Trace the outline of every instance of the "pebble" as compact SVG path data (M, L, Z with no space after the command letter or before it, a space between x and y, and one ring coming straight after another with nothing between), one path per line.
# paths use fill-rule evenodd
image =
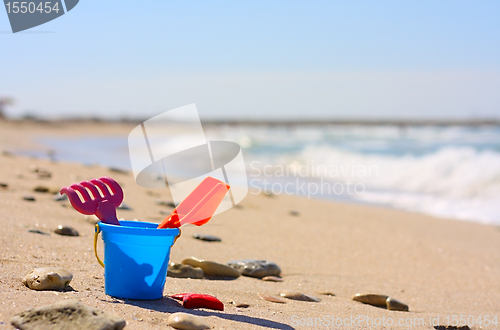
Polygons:
M29 229L28 232L33 233L45 235L50 235L50 234L37 229Z
M283 282L283 279L281 277L275 276L266 276L262 278L263 281L278 282Z
M132 210L132 208L125 203L123 201L117 209L124 210Z
M52 177L52 173L46 169L35 166L31 166L30 168L32 172L36 173L39 178L50 178Z
M400 311L404 311L408 312L409 310L409 306L391 297L388 297L386 301L386 305L388 310Z
M60 190L60 187L54 186L49 187L41 185L42 186L36 186L32 191L44 193L49 193L54 195L58 195Z
M161 197L161 194L157 192L151 191L146 191L146 194L150 196L157 197Z
M41 268L37 268L23 278L22 282L31 289L36 290L60 290L68 286L73 277L72 273L68 270L63 268L57 267L43 267Z
M167 324L172 327L176 329L191 330L195 330L210 329L210 326L204 322L203 318L187 313L178 312L170 315L167 320Z
M120 168L114 167L109 167L108 170L115 173L126 174L130 173L126 170Z
M50 189L48 187L44 186L37 186L32 190L35 192L45 193L49 192Z
M250 305L247 303L240 302L234 301L229 302L235 306L235 307L242 308L248 308Z
M54 232L60 235L67 236L79 236L79 235L78 231L71 227L59 225L57 229Z
M0 188L7 189L8 188L8 184L6 183L0 182Z
M285 298L294 300L312 302L320 302L320 299L317 298L300 292L290 291L284 291L279 295Z
M161 206L165 206L169 207L174 208L176 207L175 203L171 202L169 202L158 200L160 201L156 201L156 204Z
M289 212L290 215L294 216L298 216L301 214L297 211L293 211L293 210Z
M26 195L28 196L23 196L23 200L28 201L35 201L35 197L31 196L30 196Z
M386 302L387 298L390 298L386 295L374 294L361 294L357 293L352 299L356 301L375 306L380 307L386 307Z
M189 265L185 264L173 263L173 262L169 264L167 272L167 276L177 278L185 278L202 279L204 275L204 271L201 268L197 267L193 267Z
M286 301L278 297L264 294L259 293L260 298L271 302L278 303L286 303Z
M19 329L24 330L48 329L55 330L72 329L79 330L87 329L98 330L120 330L125 327L126 321L120 317L110 314L98 309L90 307L76 300L66 300L51 305L29 309L14 316L10 321L13 326Z
M281 270L278 265L270 261L250 259L245 260L237 260L228 262L228 265L236 269L243 275L252 277L261 278L268 276L280 276Z
M217 237L218 236L208 235L199 234L195 234L194 233L193 238L198 239L203 241L214 242L221 242L221 238Z
M329 291L320 291L322 292L318 292L318 294L328 296L335 296L335 294Z
M52 173L46 170L42 169L40 169L37 173L38 178L50 178L52 177Z
M205 276L220 277L228 277L235 278L240 276L242 274L235 269L226 265L220 264L215 262L202 260L192 257L183 260L181 264L185 264L203 269Z
M446 326L441 325L439 326L435 326L434 329L437 330L471 330L469 326L450 326L452 325Z
M68 200L68 196L65 194L62 195L58 192L56 196L54 197L54 201L64 201Z

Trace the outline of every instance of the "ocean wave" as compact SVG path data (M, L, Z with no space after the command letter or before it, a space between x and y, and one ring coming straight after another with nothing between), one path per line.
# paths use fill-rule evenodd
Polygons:
M482 151L469 147L445 147L431 153L420 156L408 154L403 156L363 153L345 150L327 145L308 146L298 153L283 154L272 159L263 157L259 160L253 160L255 168L255 163L266 165L273 164L276 174L281 175L280 169L285 168L287 175L313 179L319 178L335 182L361 183L365 188L365 192L351 196L354 199L370 203L387 205L408 210L422 212L440 216L500 223L500 153L489 150ZM267 174L272 174L272 169L267 168Z

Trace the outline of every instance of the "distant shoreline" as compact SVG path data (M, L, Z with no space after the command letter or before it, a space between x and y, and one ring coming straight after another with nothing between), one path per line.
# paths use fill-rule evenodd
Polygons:
M441 127L462 126L476 127L489 126L500 126L500 119L404 119L314 119L308 120L304 119L282 120L245 119L203 119L203 124L210 126L282 126L286 127L301 126L326 126L330 125L365 126L394 126L401 127L424 126L437 126ZM26 122L49 123L56 124L61 123L108 123L139 124L148 119L112 119L90 118L79 118L53 119L33 118L30 117L21 119L5 120L11 122Z
M362 120L358 119L332 120L325 119L325 120L318 119L316 120L279 120L274 121L254 120L204 120L203 124L214 125L249 126L314 126L337 125L379 126L454 126L500 126L500 120L487 119L479 120L396 120L380 120L372 119Z

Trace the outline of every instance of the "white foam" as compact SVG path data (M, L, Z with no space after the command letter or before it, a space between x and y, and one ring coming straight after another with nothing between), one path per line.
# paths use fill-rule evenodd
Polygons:
M245 140L251 147L248 162L256 161L262 165L306 166L308 175L313 179L321 178L333 182L345 182L362 183L366 189L364 193L351 196L355 199L364 202L386 205L412 211L422 212L437 216L500 224L500 148L500 130L496 128L451 128L429 127L401 129L394 127L345 127L285 129L263 128L248 128L242 128L221 130L216 133L237 141L243 135ZM337 168L336 175L313 170L325 165L329 168ZM359 168L366 168L368 175L360 175Z

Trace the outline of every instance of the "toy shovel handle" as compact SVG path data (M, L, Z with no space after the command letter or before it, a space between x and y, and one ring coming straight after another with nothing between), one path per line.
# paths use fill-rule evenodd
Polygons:
M176 228L188 223L200 226L209 221L217 209L225 195L230 187L219 180L208 192L197 191L198 187L176 208L173 211L157 228ZM217 180L210 177L206 179Z

